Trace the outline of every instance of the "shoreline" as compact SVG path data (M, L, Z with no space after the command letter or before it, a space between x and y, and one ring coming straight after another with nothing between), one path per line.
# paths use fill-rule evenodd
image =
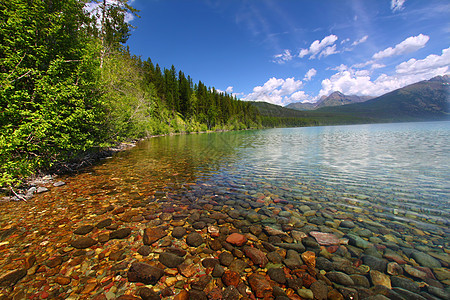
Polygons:
M222 130L191 132L175 132L157 135L153 135L143 138L120 143L116 146L112 146L98 151L87 151L78 158L67 162L58 162L47 171L46 172L38 171L26 179L24 181L16 190L11 187L4 187L0 193L0 203L15 201L24 201L26 202L31 199L37 194L47 192L51 186L56 187L64 185L65 183L61 181L57 181L57 178L62 175L74 174L94 165L104 159L111 157L115 154L120 152L127 151L133 148L140 142L154 138L160 137L182 135L211 133L224 132L228 132L233 130L220 129Z

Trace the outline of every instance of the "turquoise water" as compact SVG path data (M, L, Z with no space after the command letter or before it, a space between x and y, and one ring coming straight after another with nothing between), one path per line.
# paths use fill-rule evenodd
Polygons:
M135 148L95 168L96 175L106 175L122 179L114 181L114 192L133 192L141 195L155 189L173 195L195 198L208 197L220 200L243 199L251 202L266 195L293 203L313 203L359 213L370 214L386 219L418 225L423 229L440 229L448 233L450 210L450 122L430 122L426 123L406 123L295 128L185 135L154 138L141 143Z

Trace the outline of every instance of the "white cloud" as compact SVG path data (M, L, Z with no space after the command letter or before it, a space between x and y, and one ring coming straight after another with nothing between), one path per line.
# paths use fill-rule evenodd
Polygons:
M421 60L417 60L413 58L407 61L400 64L396 67L396 73L401 74L416 74L433 72L433 70L444 68L448 69L450 66L450 47L442 50L442 55L436 55L432 54L427 56L426 58Z
M366 42L368 38L368 35L365 35L365 36L358 40L353 42L352 45L353 46L355 46L362 43Z
M380 59L393 56L398 55L404 54L416 51L424 47L429 40L429 36L421 34L417 36L413 36L409 37L400 43L395 46L394 48L390 47L382 51L375 53L373 56L374 59Z
M312 68L310 69L309 69L305 75L304 80L307 81L311 80L317 73L316 69Z
M282 64L288 61L292 60L293 57L290 51L290 50L285 49L281 54L274 55L274 60L272 61L280 64Z
M228 93L232 93L233 91L233 87L232 86L228 86L226 90L224 90Z
M326 48L320 53L319 58L324 57L326 57L330 55L338 53L338 51L336 51L336 46L335 44Z
M307 55L308 55L309 51L308 49L302 49L299 54L299 57L302 58Z
M347 39L342 40L340 44L341 44L341 45L345 43L350 42L350 38L345 38Z
M253 92L244 97L243 100L250 101L261 101L268 102L274 104L281 105L285 105L292 102L302 100L308 97L304 92L299 90L303 84L301 80L295 80L295 78L279 79L273 77L268 80L263 86L256 86L253 90Z
M337 53L336 49L334 44L334 49L331 47L327 47L332 45L337 41L338 37L335 35L330 35L325 37L321 40L322 41L316 40L310 45L309 49L301 49L299 56L301 58L305 57L306 55L310 55L310 59L314 59L315 58L317 54L319 54L319 58L322 56L327 56L331 54ZM322 54L322 50L326 51L324 52L326 53Z
M371 72L368 70L358 70L356 71L351 68L347 68L343 65L335 69L340 71L330 77L322 81L322 88L319 93L319 97L323 95L328 95L335 91L339 91L345 94L349 94L378 96L413 83L429 79L436 76L450 73L450 47L443 50L441 55L436 55L432 54L421 60L411 59L396 66L396 73L393 75L382 74L373 80L370 76ZM384 65L372 64L372 69L381 67Z
M303 91L298 91L294 93L289 97L289 103L295 102L302 102L306 100L310 100L308 99L312 98ZM285 103L285 105L288 104L288 103Z
M333 68L327 68L330 70L340 71L339 72L345 71L349 69L349 67L343 64L342 64L338 66Z
M386 65L377 63L373 63L371 67L372 71L374 69L378 69L386 67Z
M404 8L403 6L406 1L407 0L391 0L391 10L395 12L396 11L402 10Z

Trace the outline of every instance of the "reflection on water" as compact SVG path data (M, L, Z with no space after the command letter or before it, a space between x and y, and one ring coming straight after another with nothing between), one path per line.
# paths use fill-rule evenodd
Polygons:
M110 193L134 193L140 197L153 194L155 190L184 194L195 185L214 187L216 196L255 197L259 193L271 193L293 203L312 201L323 202L330 206L379 214L385 218L416 223L432 228L438 227L448 232L450 209L450 144L450 122L434 122L430 123L413 123L297 128L161 137L140 143L135 149L120 154L93 169L92 173L97 177L96 188L111 189ZM195 193L201 193L201 189L197 188Z

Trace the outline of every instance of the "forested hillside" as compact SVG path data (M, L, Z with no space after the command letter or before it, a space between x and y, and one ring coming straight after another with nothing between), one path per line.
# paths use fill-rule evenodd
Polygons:
M224 93L220 93L200 82L194 84L191 78L175 68L163 69L149 59L145 61L131 55L124 45L130 35L131 26L125 20L125 13L138 14L125 0L112 2L106 1L91 1L99 4L95 11L88 12L84 9L86 0L45 0L39 1L9 0L0 2L0 108L0 186L17 184L22 179L39 170L45 170L57 162L73 159L88 151L96 151L121 141L174 132L189 132L222 129L241 129L259 126L260 120L252 106Z

